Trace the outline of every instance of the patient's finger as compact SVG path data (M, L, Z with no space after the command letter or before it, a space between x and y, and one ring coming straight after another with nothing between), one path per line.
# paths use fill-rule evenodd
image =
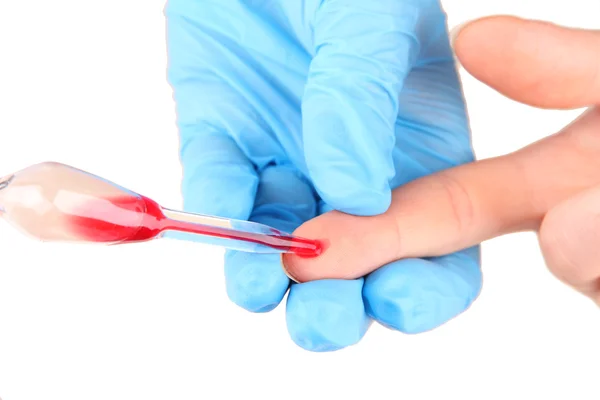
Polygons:
M402 258L440 256L470 247L490 238L517 231L538 229L544 215L558 203L575 194L600 183L600 137L596 131L600 123L600 110L592 109L562 132L509 155L460 166L416 180L393 191L391 208L384 214L368 217L353 216L335 211L324 214L303 224L295 232L298 236L327 239L329 245L320 257L310 259L289 255L283 257L284 268L292 279L300 282L326 278L352 279L363 276L384 265Z

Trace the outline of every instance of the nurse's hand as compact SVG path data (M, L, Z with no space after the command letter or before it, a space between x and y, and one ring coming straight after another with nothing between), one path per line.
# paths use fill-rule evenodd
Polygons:
M306 221L333 209L354 215L369 216L385 213L391 202L391 190L414 179L473 160L467 117L446 27L446 17L437 0L253 0L170 0L166 8L169 61L169 80L174 90L181 140L184 206L188 211L256 221L290 232ZM293 341L307 350L322 351L339 349L359 342L373 319L402 332L416 333L435 328L463 311L480 291L479 248L475 247L431 260L412 259L395 262L373 275L349 280L329 280L291 285L276 255L260 255L229 251L226 255L225 270L227 293L236 304L255 313L274 310L290 288L287 304L287 326ZM364 238L376 232L363 231Z

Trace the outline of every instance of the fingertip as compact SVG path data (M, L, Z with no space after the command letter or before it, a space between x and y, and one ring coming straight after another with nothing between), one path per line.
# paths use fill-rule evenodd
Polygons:
M383 265L399 258L402 251L402 243L398 236L397 225L394 218L387 214L382 214L375 216L355 216L334 210L305 222L293 232L294 236L316 239L325 244L322 253L316 257L302 257L292 254L283 254L281 260L282 268L291 279L297 282L306 282L327 279L343 279L348 280L360 278Z
M497 56L494 46L511 42L519 34L519 30L523 25L533 21L516 16L502 15L490 15L468 21L454 28L451 33L451 39L452 47L462 63L474 60L482 60L486 57L477 57L477 53L483 52L487 56L491 55Z
M339 350L358 343L367 331L371 322L365 313L362 298L362 291L363 279L351 281L325 280L293 285L288 296L286 311L286 320L289 334L294 343L303 349L314 352L329 352Z
M269 312L278 306L285 295L289 285L289 280L280 267L277 255L267 254L254 254L235 251L226 251L225 263L226 292L233 303L246 310L257 313Z
M597 72L598 66L597 48L600 43L600 35L597 31L568 28L544 21L526 19L505 15L499 15L482 18L469 23L459 31L454 40L454 50L457 57L466 70L476 78L508 97L531 106L542 108L565 109L579 108L597 102L600 83Z
M478 44L486 40L486 36L480 36L484 32L493 32L493 29L506 29L506 24L513 25L526 21L521 18L515 16L505 15L493 15L466 21L453 28L450 33L450 40L453 48L461 60L463 54L468 56L473 45Z

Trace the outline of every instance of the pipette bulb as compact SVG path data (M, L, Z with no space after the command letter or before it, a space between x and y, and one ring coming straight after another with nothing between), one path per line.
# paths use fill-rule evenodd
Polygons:
M104 179L66 165L54 162L36 164L4 178L0 183L0 206L3 218L17 229L31 237L43 241L98 242L106 244L114 244L128 240L137 233L143 222L145 210L145 203L141 196Z

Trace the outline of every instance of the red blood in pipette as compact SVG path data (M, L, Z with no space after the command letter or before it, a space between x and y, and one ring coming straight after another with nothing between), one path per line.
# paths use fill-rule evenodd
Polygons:
M311 240L293 237L237 232L223 228L195 224L183 221L173 220L166 217L157 203L150 199L142 196L124 196L116 198L92 200L86 203L72 215L68 216L69 225L75 234L81 238L90 242L121 243L144 241L152 239L166 230L173 230L256 243L265 245L269 247L291 252L302 257L315 257L321 254L324 246L321 241ZM308 244L310 248L302 247L301 244Z

